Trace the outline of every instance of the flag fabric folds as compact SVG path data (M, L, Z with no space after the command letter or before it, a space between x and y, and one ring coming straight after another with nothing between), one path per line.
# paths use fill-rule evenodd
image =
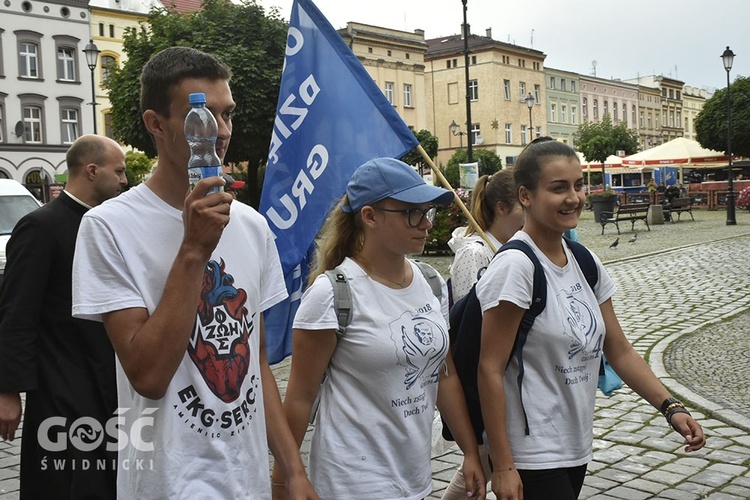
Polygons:
M340 36L310 0L295 0L292 10L279 97L259 211L265 216L274 234L290 298L265 313L265 324L267 355L270 363L278 363L291 353L291 324L304 288L315 237L330 210L345 193L346 185L354 170L367 160L377 157L399 158L418 145L417 140L359 61Z

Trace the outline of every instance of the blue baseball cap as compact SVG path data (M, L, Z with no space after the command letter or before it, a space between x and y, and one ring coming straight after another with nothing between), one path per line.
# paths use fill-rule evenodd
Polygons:
M391 198L403 202L419 204L433 202L442 205L450 204L454 198L453 192L439 187L428 185L412 167L401 161L390 158L375 158L358 167L348 183L346 193L350 204L341 207L346 213L355 213L367 205L371 205L386 198Z

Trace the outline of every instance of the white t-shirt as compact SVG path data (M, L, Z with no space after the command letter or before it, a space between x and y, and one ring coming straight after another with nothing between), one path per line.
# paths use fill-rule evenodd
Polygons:
M117 367L119 408L123 409L120 428L128 439L119 439L118 496L122 498L219 498L270 499L267 440L259 365L259 322L261 312L285 298L287 294L273 237L264 219L251 208L235 201L231 206L230 221L205 270L202 293L189 346L162 400L146 399L134 391L118 360ZM130 308L146 308L151 315L159 303L169 273L181 243L184 231L181 211L168 205L143 184L87 212L80 227L74 261L73 316L100 321L104 313Z
M431 432L439 378L449 346L447 322L447 290L443 282L442 304L438 301L419 269L411 262L414 278L407 288L399 290L389 288L369 278L355 262L348 258L339 266L348 277L352 298L352 321L338 343L329 365L326 381L323 385L315 429L312 438L309 462L310 478L319 496L326 499L422 499L432 490L430 457L431 447ZM333 290L329 279L321 274L305 292L294 321L294 328L313 330L335 329L338 325L333 304Z
M477 281L492 259L495 253L482 237L475 233L465 237L466 227L459 227L454 230L448 244L455 254L450 270L452 295L454 303L466 295ZM484 232L494 246L496 252L501 247L501 243L489 232Z
M519 371L518 359L514 356L504 376L508 435L516 467L520 469L543 469L579 466L589 462L592 456L593 417L599 368L605 333L603 318L599 306L615 293L616 287L595 255L599 278L595 290L591 290L570 249L564 244L568 262L562 269L550 261L538 248L526 233L519 231L513 237L529 244L542 264L547 282L547 301L544 311L535 319L522 352L525 371L523 378L523 409L520 400L517 378ZM477 293L483 312L498 305L500 301L508 301L524 309L531 307L534 265L520 250L506 250L493 260L477 285ZM524 407L528 419L530 435L525 435Z

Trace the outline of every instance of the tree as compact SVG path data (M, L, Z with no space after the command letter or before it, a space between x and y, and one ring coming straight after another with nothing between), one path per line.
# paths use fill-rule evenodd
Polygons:
M126 166L125 171L129 187L139 184L151 171L155 160L150 158L145 154L137 151L128 151L125 155Z
M478 162L479 176L490 175L502 169L502 162L499 156L493 151L485 149L474 149L473 154L474 160ZM453 188L458 188L460 184L459 163L468 163L468 152L464 149L459 149L451 158L444 169L444 175Z
M438 151L438 140L436 136L432 135L429 130L424 129L413 133L422 147L430 158L436 158ZM410 165L418 167L421 173L426 165L426 163L421 154L415 148L401 158L402 161Z
M637 153L639 146L637 132L633 129L629 129L624 121L613 127L609 113L605 113L600 123L594 123L587 120L579 126L578 130L574 135L574 147L583 154L587 160L601 162L602 166L602 174L604 174L606 159L620 149L627 155Z
M257 191L257 167L266 160L276 109L288 27L273 8L268 15L262 7L251 1L245 0L238 4L221 0L204 0L202 10L186 13L171 12L166 9L155 9L149 14L148 24L126 30L123 47L128 58L122 67L114 70L105 82L112 106L113 131L117 139L154 157L156 153L152 140L142 122L139 102L141 70L150 57L157 52L171 46L189 46L216 55L232 69L233 77L230 84L237 107L233 119L233 138L225 158L226 162L248 161L249 189Z
M696 118L694 123L698 141L703 147L714 150L727 152L727 129L726 88L716 92L706 103ZM750 77L737 77L731 85L732 138L731 138L732 154L745 157L750 156Z

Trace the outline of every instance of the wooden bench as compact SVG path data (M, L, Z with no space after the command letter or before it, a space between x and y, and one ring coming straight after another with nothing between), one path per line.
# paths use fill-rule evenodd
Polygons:
M636 221L641 220L645 223L649 231L651 230L647 219L650 203L634 203L632 204L624 204L616 206L614 212L604 211L601 214L600 222L602 226L602 235L604 232L605 226L611 223L616 226L618 234L620 235L619 222L626 221L631 221L631 231L634 230L634 225Z
M692 208L693 202L692 198L687 197L685 198L677 198L673 199L672 203L666 209L669 213L671 222L676 222L674 219L674 214L677 214L678 221L679 219L680 221L681 213L686 212L690 214L692 220L695 221L692 212Z

